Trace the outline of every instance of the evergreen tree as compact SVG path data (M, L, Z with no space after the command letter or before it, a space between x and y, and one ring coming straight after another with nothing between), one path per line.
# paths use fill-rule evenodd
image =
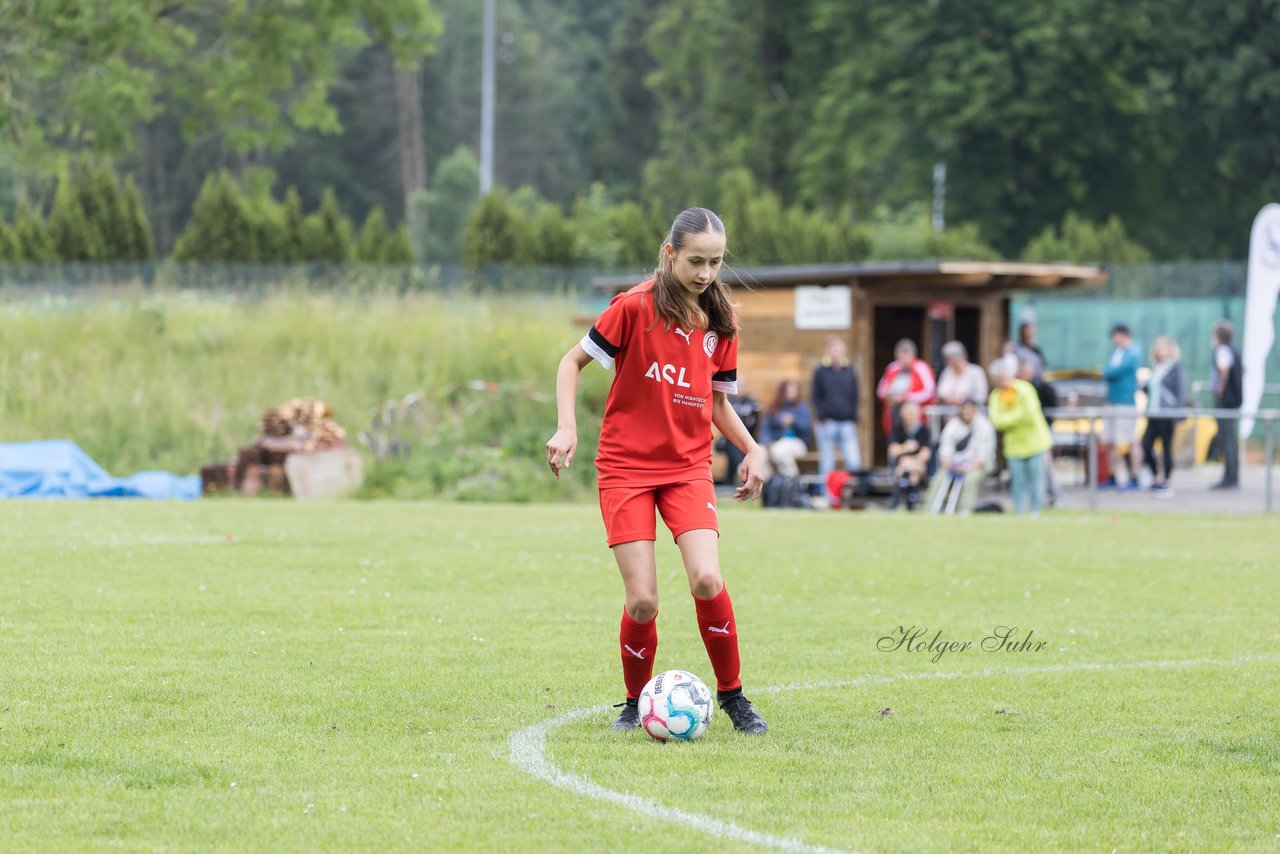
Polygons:
M656 263L658 247L669 224L659 222L657 217L645 211L638 203L629 201L611 207L604 215L605 222L618 248L616 263L621 268L635 268L652 269Z
M352 254L351 224L342 214L339 208L336 195L331 188L326 188L323 194L320 206L316 212L307 217L305 241L307 260L335 263L343 263L349 260Z
M132 176L128 176L125 180L123 188L123 215L125 226L125 243L121 257L123 260L142 261L154 260L156 254L152 230L142 202L138 188Z
M590 187L587 193L579 196L574 203L572 236L577 245L575 254L588 266L599 269L613 269L618 266L622 252L621 240L612 227L609 216L612 205L602 184L597 182Z
M0 263L10 263L22 261L21 248L16 231L6 221L0 220Z
M15 259L30 263L45 263L60 260L47 223L37 210L24 200L20 203L14 223L14 232L18 240L19 257Z
M255 242L255 224L250 205L231 176L224 171L207 177L193 208L191 219L174 246L173 258L178 261L227 262L252 262L258 257Z
M517 262L540 266L570 267L580 262L575 224L566 218L559 205L551 202L542 202L529 221L525 234L528 245L517 258Z
M511 204L505 189L498 187L482 198L476 206L468 223L464 239L462 258L464 264L473 269L482 269L494 264L511 263L517 259L520 248L528 245L527 224L524 214Z
M66 262L90 262L104 259L107 255L105 238L90 218L83 203L88 198L91 208L96 212L98 201L92 194L93 181L89 180L77 181L76 175L84 175L80 169L76 173L65 172L60 176L48 222L49 232L58 260ZM85 187L83 191L77 185Z
M1150 251L1129 238L1119 217L1113 215L1101 226L1084 219L1073 212L1067 212L1059 229L1049 226L1029 242L1021 255L1024 260L1045 262L1058 261L1092 263L1142 263L1151 261Z
M290 186L287 190L283 206L283 228L281 262L300 262L306 260L307 225L300 196L295 186Z
M414 263L413 246L407 229L403 226L391 233L384 245L382 264L407 265Z
M379 205L371 209L360 231L356 246L356 260L368 263L382 263L386 262L385 254L390 236L385 215L381 206Z
M252 223L253 241L253 255L249 260L258 263L284 263L287 252L283 207L270 195L269 187L260 189L252 198L247 199L247 209Z
M85 159L73 173L75 190L87 221L101 238L100 260L109 261L126 260L129 254L129 235L125 200L115 173L107 166Z

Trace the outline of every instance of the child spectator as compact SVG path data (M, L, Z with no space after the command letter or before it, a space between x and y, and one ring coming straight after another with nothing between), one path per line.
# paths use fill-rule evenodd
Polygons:
M1151 353L1152 371L1147 388L1147 423L1142 442L1144 460L1153 477L1152 489L1157 495L1170 496L1169 480L1173 469L1173 435L1176 424L1181 419L1161 416L1163 411L1185 407L1187 400L1187 387L1186 372L1180 360L1180 352L1176 343L1167 336L1161 336L1154 342ZM1162 473L1157 467L1154 448L1157 441L1161 444Z
M797 459L808 451L808 438L811 427L810 410L801 398L798 384L793 380L784 380L779 386L773 402L765 414L761 439L769 459L780 474L789 477L796 477L799 473Z

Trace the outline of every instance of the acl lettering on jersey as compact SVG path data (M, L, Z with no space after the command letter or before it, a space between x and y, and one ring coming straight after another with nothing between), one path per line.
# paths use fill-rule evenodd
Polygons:
M616 370L608 395L596 460L600 488L654 486L697 478L711 479L712 427L711 423L713 392L736 393L737 336L726 339L709 330L688 330L660 321L654 325L653 279L615 297L580 343L584 350L603 366Z

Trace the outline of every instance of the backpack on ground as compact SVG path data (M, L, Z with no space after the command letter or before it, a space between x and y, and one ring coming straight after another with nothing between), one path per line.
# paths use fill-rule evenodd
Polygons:
M786 508L807 507L802 486L798 477L784 475L775 473L767 481L763 490L763 503L766 508Z

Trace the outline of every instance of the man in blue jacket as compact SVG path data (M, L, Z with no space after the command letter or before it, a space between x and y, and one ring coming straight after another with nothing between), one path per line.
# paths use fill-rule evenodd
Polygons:
M1114 349L1102 373L1107 385L1107 401L1109 406L1127 408L1130 412L1107 418L1104 423L1104 441L1107 446L1111 477L1100 486L1113 488L1117 487L1116 475L1121 457L1120 449L1122 445L1128 448L1124 457L1128 466L1129 478L1123 489L1138 490L1138 474L1141 463L1141 450L1136 438L1137 411L1136 407L1137 373L1142 361L1141 349L1134 342L1129 326L1118 324L1111 329L1111 338Z

